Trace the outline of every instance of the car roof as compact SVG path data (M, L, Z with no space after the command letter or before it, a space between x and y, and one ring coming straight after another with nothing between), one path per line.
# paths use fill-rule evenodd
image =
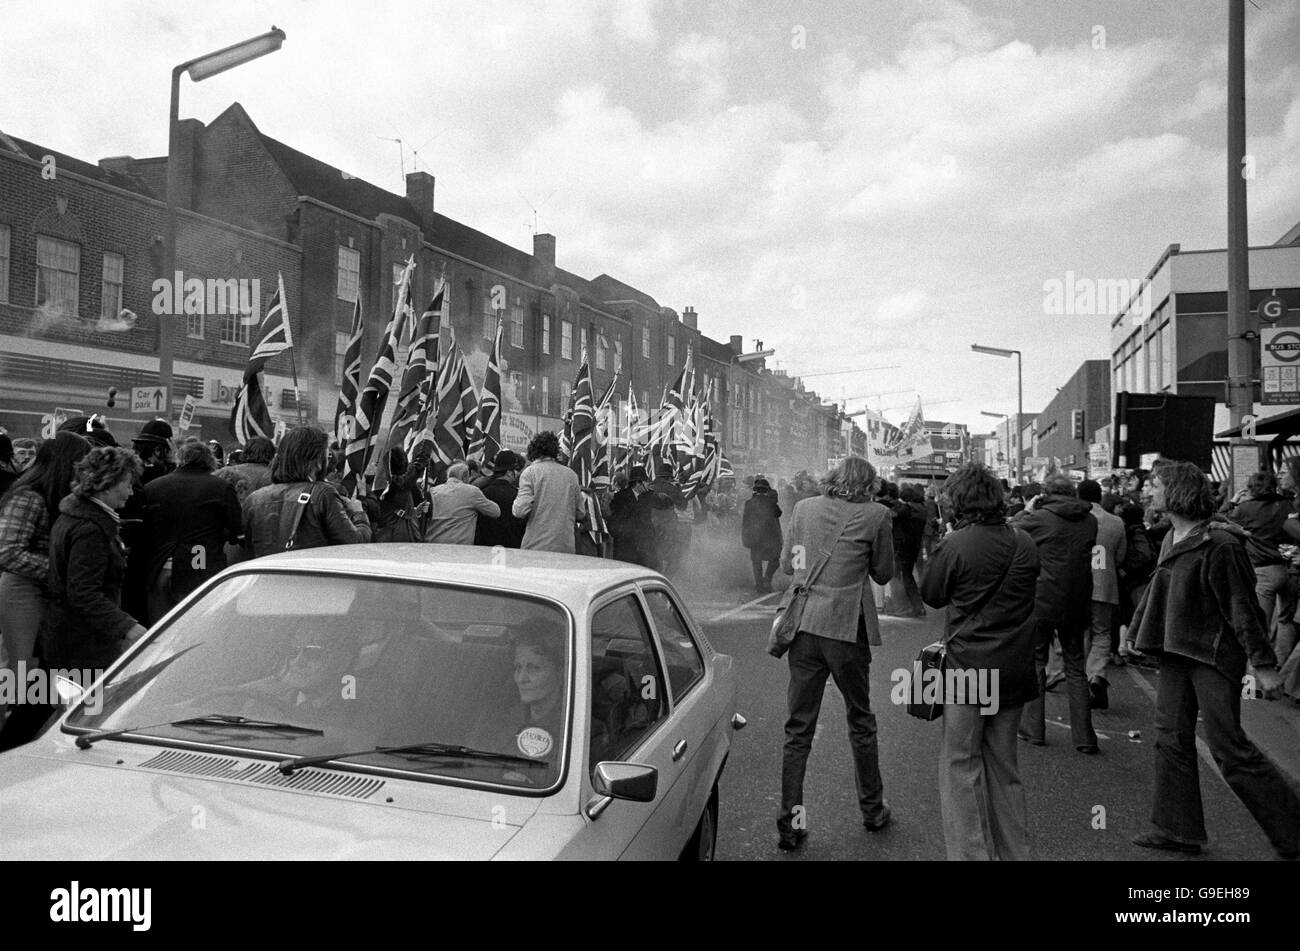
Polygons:
M470 584L559 599L569 604L584 604L605 591L632 581L667 581L660 573L628 562L543 551L505 549L495 558L494 549L486 546L419 543L384 543L319 547L266 556L232 565L232 570L257 570L261 568L313 572L342 572L398 580Z

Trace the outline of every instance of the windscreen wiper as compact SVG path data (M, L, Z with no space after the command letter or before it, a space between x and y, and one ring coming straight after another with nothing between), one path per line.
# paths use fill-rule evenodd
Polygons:
M418 743L406 745L386 747L378 747L348 752L302 756L282 761L279 765L280 772L286 775L305 767L324 764L332 761L379 753L383 754L390 753L422 754L427 756L485 760L536 767L548 765L546 761L516 755L442 743Z
M247 718L238 715L214 713L196 717L191 717L145 726L139 726L94 732L78 736L74 742L79 749L87 749L94 743L104 739L111 739L127 734L174 726L203 726L207 725L232 726L248 729L289 732L303 735L324 736L324 730L293 724Z

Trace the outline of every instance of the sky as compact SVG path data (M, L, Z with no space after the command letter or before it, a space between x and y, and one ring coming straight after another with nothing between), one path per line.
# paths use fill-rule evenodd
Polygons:
M438 211L527 252L535 229L557 235L557 264L589 279L606 272L678 311L693 305L705 334L776 349L770 364L801 376L824 397L905 419L919 395L927 417L993 429L984 412L1015 412L1015 362L970 352L971 343L1023 350L1026 412L1040 411L1084 360L1109 357L1109 314L1049 314L1047 286L1068 279L1140 281L1171 242L1189 250L1226 244L1226 4L1218 0L1060 0L859 0L784 2L653 0L162 2L0 0L0 130L88 160L165 154L171 66L278 26L288 35L281 51L200 83L182 83L181 115L208 122L239 100L263 133L399 194L404 166L436 176ZM1255 164L1248 192L1250 243L1273 244L1300 216L1300 2L1255 0L1247 6L1247 149Z

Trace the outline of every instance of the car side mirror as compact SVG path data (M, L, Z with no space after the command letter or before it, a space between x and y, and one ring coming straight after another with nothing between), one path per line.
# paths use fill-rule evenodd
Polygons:
M598 795L623 800L639 802L652 802L657 794L658 771L655 767L631 763L606 761L597 764L593 777L593 788Z

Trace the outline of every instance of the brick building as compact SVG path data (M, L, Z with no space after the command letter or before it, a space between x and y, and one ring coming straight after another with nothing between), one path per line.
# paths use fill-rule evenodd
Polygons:
M1105 359L1085 361L1061 387L1036 419L1036 440L1033 456L1049 459L1062 469L1086 473L1088 469L1088 450L1094 431L1101 426L1109 424L1112 411L1109 361Z
M480 385L498 322L503 322L503 441L518 448L536 430L557 427L585 345L598 395L619 370L618 403L632 391L642 408L658 408L665 386L677 378L689 349L695 356L697 387L711 391L726 450L741 475L756 462L773 471L822 470L844 443L841 416L797 381L766 369L761 358L743 360L740 336L722 344L701 334L693 307L677 313L646 293L604 273L589 281L557 266L557 237L535 234L531 255L436 212L434 177L423 171L407 175L405 195L393 194L262 134L237 102L207 125L192 119L182 121L177 266L185 279L258 281L261 297L241 313L219 301L217 311L176 316L173 413L186 393L197 399L196 431L229 443L227 421L248 355L250 327L282 275L292 324L298 387L296 398L287 355L274 358L266 372L271 413L292 425L301 420L331 426L344 347L358 302L367 327L362 359L367 370L394 306L395 280L406 260L414 258L413 304L419 313L443 276L450 290L449 323ZM157 380L157 324L152 287L161 270L167 158L111 158L94 165L0 133L0 424L16 433L35 433L57 407L106 414L119 435L130 435L153 412L129 413L129 389ZM104 410L108 387L119 389L117 409Z

